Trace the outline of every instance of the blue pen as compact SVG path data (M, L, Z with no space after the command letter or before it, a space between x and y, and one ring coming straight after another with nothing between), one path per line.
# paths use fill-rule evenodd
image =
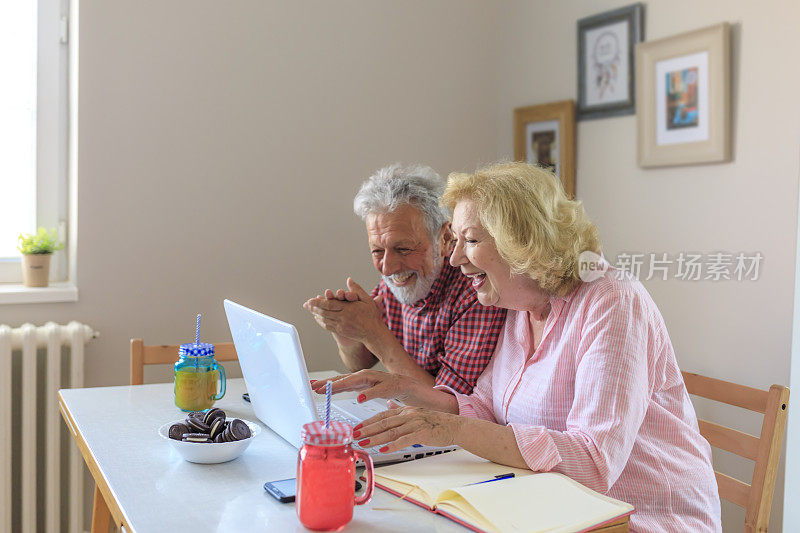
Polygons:
M514 478L516 474L512 473L508 473L506 474L502 474L496 475L495 474L494 479L491 479L483 481L470 484L469 485L479 484L491 482L505 479Z

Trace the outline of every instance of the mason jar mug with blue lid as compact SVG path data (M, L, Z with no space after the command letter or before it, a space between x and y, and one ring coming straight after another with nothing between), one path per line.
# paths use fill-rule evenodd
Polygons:
M174 387L175 405L184 411L200 411L211 408L215 402L224 396L226 389L226 374L224 369L214 358L215 349L213 344L207 343L189 343L179 345L179 358L174 367ZM218 393L217 388L218 380L220 384Z

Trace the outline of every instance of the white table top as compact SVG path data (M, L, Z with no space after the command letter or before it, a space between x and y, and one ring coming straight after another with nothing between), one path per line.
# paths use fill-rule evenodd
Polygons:
M183 460L157 432L163 423L185 417L184 413L173 405L173 383L61 390L64 401L131 526L137 532L165 531L176 532L308 531L298 522L294 503L280 504L263 490L263 483L296 476L297 450L257 420L250 405L240 398L245 388L243 379L229 379L226 396L216 404L230 416L258 422L263 430L240 457L230 462L216 465L193 464ZM463 528L450 521L377 489L371 502L355 508L353 521L343 531L361 532L374 531L465 532ZM317 379L334 373L312 373ZM392 507L391 511L374 509Z

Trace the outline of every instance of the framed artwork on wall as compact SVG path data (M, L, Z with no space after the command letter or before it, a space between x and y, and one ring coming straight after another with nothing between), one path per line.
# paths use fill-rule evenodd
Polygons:
M517 108L514 111L514 156L516 160L537 164L552 171L559 177L568 196L574 199L575 189L575 103L572 99L558 102Z
M581 19L577 22L578 44L578 120L591 119L630 114L635 113L635 101L634 46L643 40L643 3L634 4Z
M638 160L640 167L649 167L722 162L730 160L730 31L728 23L721 24L654 41L636 45Z

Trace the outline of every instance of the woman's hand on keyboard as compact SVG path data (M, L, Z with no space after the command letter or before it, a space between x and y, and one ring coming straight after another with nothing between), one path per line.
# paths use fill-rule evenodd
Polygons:
M321 380L312 383L312 390L323 395L327 381L332 381L332 393L338 393L352 391L363 391L358 397L359 404L375 398L396 398L408 404L409 397L413 395L413 390L418 383L406 376L368 369L352 373Z
M436 446L448 446L455 443L462 424L465 418L457 415L416 407L404 407L385 411L363 422L354 428L353 436L361 447L377 447L381 453L391 453L416 444Z
M349 374L317 381L311 384L313 390L318 393L324 393L327 380L332 382L332 393L338 393L348 391L361 391L357 398L358 403L362 403L376 398L397 399L409 406L425 407L442 411L457 413L458 409L456 400L451 394L434 389L407 376L368 369Z

